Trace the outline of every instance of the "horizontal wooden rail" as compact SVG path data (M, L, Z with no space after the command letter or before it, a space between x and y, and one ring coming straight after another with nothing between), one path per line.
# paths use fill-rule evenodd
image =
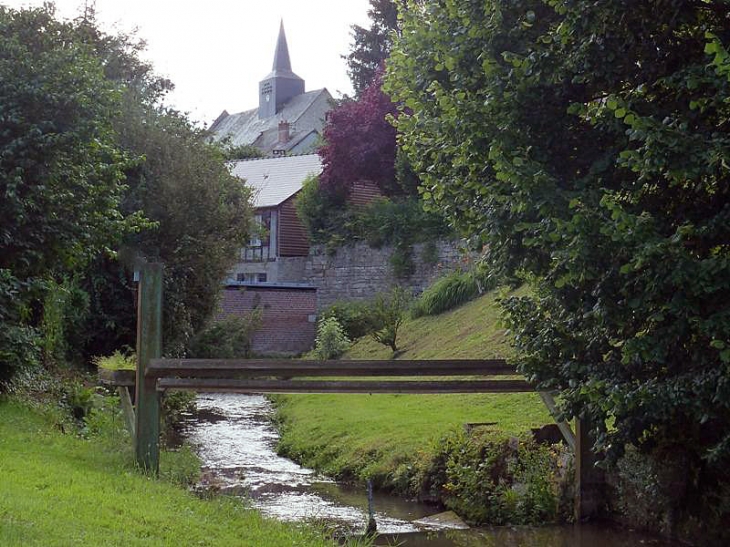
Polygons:
M505 393L530 392L535 390L528 383L521 380L483 380L439 381L355 381L335 380L329 381L313 380L309 381L297 380L250 380L187 378L160 378L157 383L157 390L164 391L169 389L208 392L246 393L360 393L364 394L385 393L441 394L450 393Z
M152 359L146 371L146 377L212 378L233 377L295 377L406 376L492 376L517 375L515 368L502 359L482 360L337 360L323 361L301 360L255 360L163 359Z

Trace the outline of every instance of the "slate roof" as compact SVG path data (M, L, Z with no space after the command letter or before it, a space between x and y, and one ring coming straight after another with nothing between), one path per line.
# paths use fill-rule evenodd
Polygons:
M221 140L229 136L231 144L235 146L247 144L255 146L264 151L270 151L277 147L279 121L284 120L290 123L291 133L290 148L297 141L313 130L321 132L324 125L326 114L331 108L332 97L326 88L310 91L289 100L277 115L262 119L258 115L258 108L231 115L224 111L215 122L211 125L210 130L215 140Z
M288 199L301 189L304 181L308 176L313 174L318 175L322 169L321 157L315 153L306 155L278 157L272 158L242 160L229 163L233 175L245 180L245 184L253 189L253 201L254 207L259 208L275 207Z

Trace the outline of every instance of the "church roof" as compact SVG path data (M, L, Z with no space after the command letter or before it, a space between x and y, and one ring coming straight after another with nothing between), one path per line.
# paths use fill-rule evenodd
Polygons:
M245 185L253 189L253 205L257 208L275 207L290 198L300 190L304 181L308 176L321 174L322 166L320 155L314 154L304 155L235 161L229 163L233 175L245 180Z
M280 24L280 29L277 41L272 69L272 72L264 79L269 79L278 77L302 79L292 71L291 64L286 37L282 20Z
M260 118L258 114L258 108L231 115L224 111L215 122L211 125L210 129L215 139L219 141L229 137L231 145L235 146L247 144L256 146L262 150L269 151L276 147L278 140L278 127L279 121L284 120L290 123L293 141L303 132L308 133L315 129L320 133L324 125L326 113L331 109L332 98L327 89L323 89L311 91L290 99L276 115L268 118Z

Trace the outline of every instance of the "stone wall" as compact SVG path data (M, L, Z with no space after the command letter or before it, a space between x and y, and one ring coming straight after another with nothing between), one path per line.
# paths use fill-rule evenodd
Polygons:
M322 246L312 246L305 266L303 282L317 287L317 306L320 311L338 300L367 300L397 284L410 287L415 293L419 293L431 284L437 278L459 267L463 256L459 251L456 242L438 242L436 246L436 256L427 257L429 244L414 244L412 256L415 266L415 272L410 278L399 280L393 275L390 259L394 249L390 246L377 249L371 248L363 242L339 248L334 255L329 256Z

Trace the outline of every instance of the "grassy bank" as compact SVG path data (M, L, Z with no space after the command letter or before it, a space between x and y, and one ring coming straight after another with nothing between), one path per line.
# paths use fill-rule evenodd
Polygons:
M445 438L457 438L465 423L493 422L488 428L493 439L524 435L532 428L552 422L537 394L480 394L476 395L311 395L281 396L276 398L282 436L280 448L286 454L337 477L358 480L371 478L382 487L413 493L419 492L429 479L421 468L429 468ZM504 330L500 327L496 293L490 293L455 310L433 317L424 317L404 323L399 334L399 359L494 358L508 356L510 349ZM358 359L390 359L391 351L369 339L361 339L343 358Z
M201 500L172 482L189 472L191 463L189 454L163 454L161 480L146 478L134 469L129 439L122 430L120 417L110 410L92 414L82 437L70 424L63 425L56 415L17 401L0 399L0 545L7 547L21 546L66 547L81 545L98 546L224 546L279 547L289 545L321 547L334 545L316 531L268 520L234 500L223 499Z

